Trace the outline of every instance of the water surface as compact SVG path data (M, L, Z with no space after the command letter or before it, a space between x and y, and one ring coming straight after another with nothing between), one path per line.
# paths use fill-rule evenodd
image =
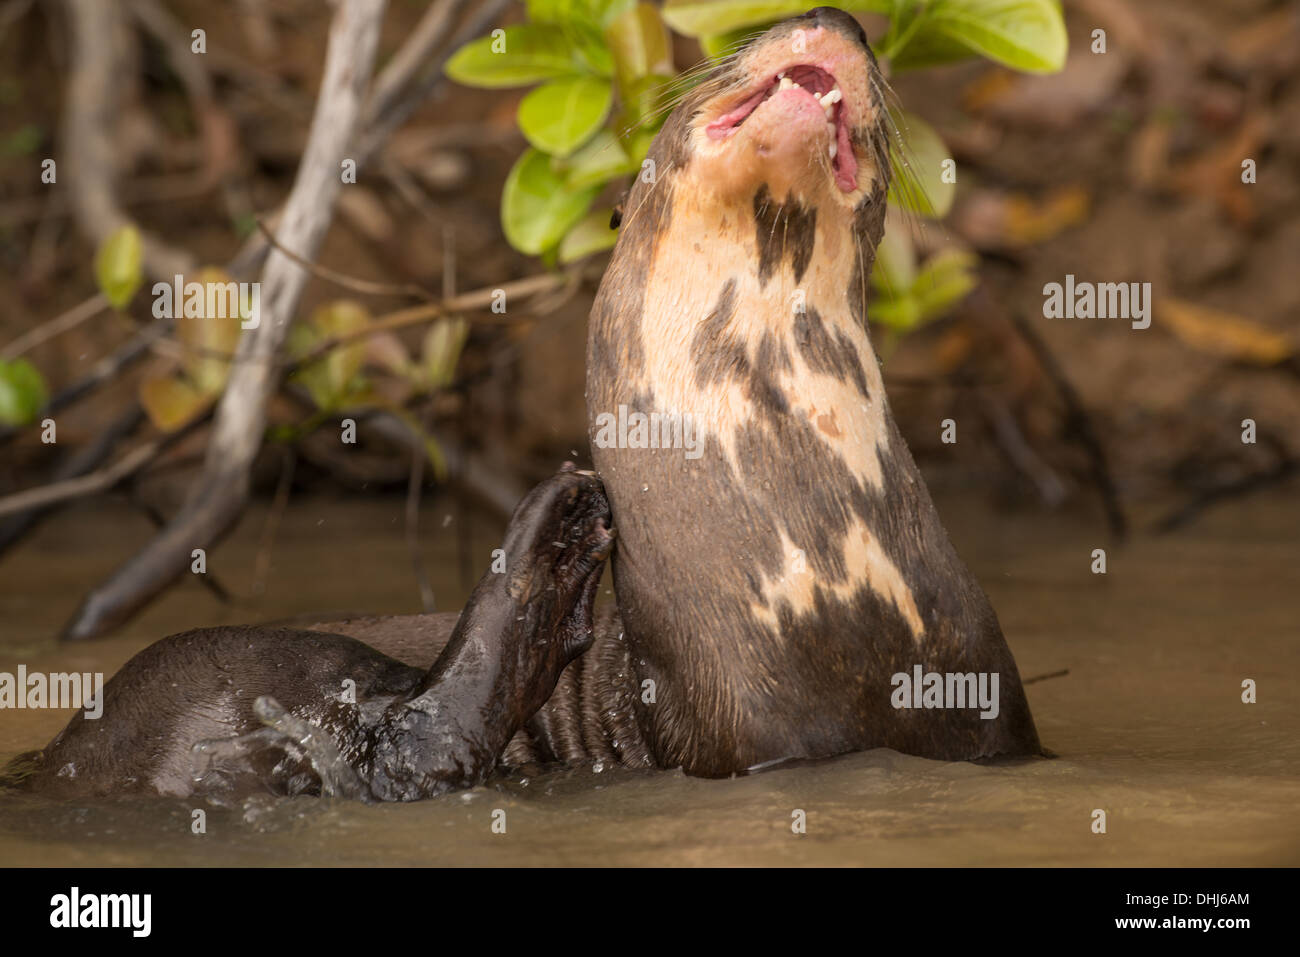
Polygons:
M416 804L373 807L312 799L262 799L231 809L161 799L78 806L0 794L0 864L83 865L488 864L1221 865L1300 864L1300 644L1300 507L1292 488L1219 509L1186 532L1112 548L1092 516L999 512L982 497L938 493L935 498L957 546L990 594L1024 676L1070 671L1027 688L1041 737L1057 759L982 765L930 761L880 750L728 780L701 780L670 772L577 769L500 783ZM340 612L420 611L399 501L308 501L290 503L271 551L263 592L227 607L189 580L109 641L60 647L53 638L90 582L99 580L151 532L137 516L114 507L67 511L0 565L0 670L111 671L156 637L193 626ZM496 522L437 503L424 510L423 556L441 609L458 609L472 584L459 569L483 570L501 531ZM255 507L239 530L209 555L209 567L237 596L251 594L265 511ZM67 711L0 711L0 760L49 740L72 715ZM1091 574L1091 551L1107 548L1108 574ZM207 833L191 834L191 808L206 807ZM1240 702L1244 678L1258 682L1258 704ZM1091 833L1092 811L1107 811L1107 834ZM807 834L790 830L795 810L806 812ZM506 833L491 830L497 810L505 810Z

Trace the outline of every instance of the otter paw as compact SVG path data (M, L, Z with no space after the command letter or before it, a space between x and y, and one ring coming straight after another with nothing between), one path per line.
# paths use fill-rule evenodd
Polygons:
M587 578L599 570L612 551L615 537L608 503L601 483L594 473L576 470L568 462L563 469L534 488L515 510L504 543L510 589L513 598L525 602L545 591L555 591L565 605L577 600L585 588Z

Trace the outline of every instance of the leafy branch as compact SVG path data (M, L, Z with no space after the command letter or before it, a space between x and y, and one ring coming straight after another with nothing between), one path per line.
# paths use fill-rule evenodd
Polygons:
M550 263L566 263L613 247L618 232L610 226L610 202L638 171L677 91L694 78L674 69L670 30L696 39L714 60L757 32L807 9L807 0L670 0L661 7L634 0L527 0L528 22L497 30L462 47L447 63L446 74L462 84L483 88L533 87L518 104L517 123L529 146L517 160L505 183L501 204L502 227L512 247ZM980 57L1025 72L1054 72L1064 64L1068 40L1057 0L847 0L836 5L850 11L884 14L891 24L877 45L882 68L888 73ZM899 335L943 314L974 286L974 257L950 252L920 263L903 219L894 214L873 278L877 296L869 310L870 319ZM893 178L889 204L907 215L943 219L952 205L956 184L947 149L939 135L919 117L891 110L891 121L899 136L889 144Z

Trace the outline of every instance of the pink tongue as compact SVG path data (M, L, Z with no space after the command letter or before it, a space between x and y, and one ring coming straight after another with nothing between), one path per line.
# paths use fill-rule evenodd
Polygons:
M834 166L836 183L844 192L853 192L857 187L856 177L858 165L852 149L849 133L846 124L841 121L836 124L837 156ZM737 107L706 126L706 134L712 139L722 139L730 135L739 123L755 110L768 94L768 90L761 90Z
M706 126L706 132L711 138L718 139L724 138L732 132L737 124L751 113L767 95L767 90L761 90L739 106Z
M842 120L836 124L837 130L837 155L834 164L837 185L845 192L851 192L857 188L856 176L857 172L857 163L851 144L847 126Z

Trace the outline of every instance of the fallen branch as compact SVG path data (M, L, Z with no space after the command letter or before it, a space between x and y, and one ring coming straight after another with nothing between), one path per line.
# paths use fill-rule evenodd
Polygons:
M1206 490L1182 506L1168 513L1155 523L1152 530L1155 534L1166 534L1189 524L1203 512L1213 506L1225 501L1242 497L1272 485L1280 483L1300 473L1300 461L1280 453L1277 461L1272 467L1252 473L1234 481L1222 484Z
M0 498L0 517L17 513L45 508L66 500L104 491L110 489L154 459L165 447L172 436L143 443L125 455L111 466L89 474L37 487Z
M133 404L131 408L97 433L93 441L81 448L69 453L55 467L50 477L51 482L65 481L86 475L101 466L121 441L135 432L144 421L145 415L139 406ZM53 508L48 506L17 512L0 522L0 556L26 537Z

